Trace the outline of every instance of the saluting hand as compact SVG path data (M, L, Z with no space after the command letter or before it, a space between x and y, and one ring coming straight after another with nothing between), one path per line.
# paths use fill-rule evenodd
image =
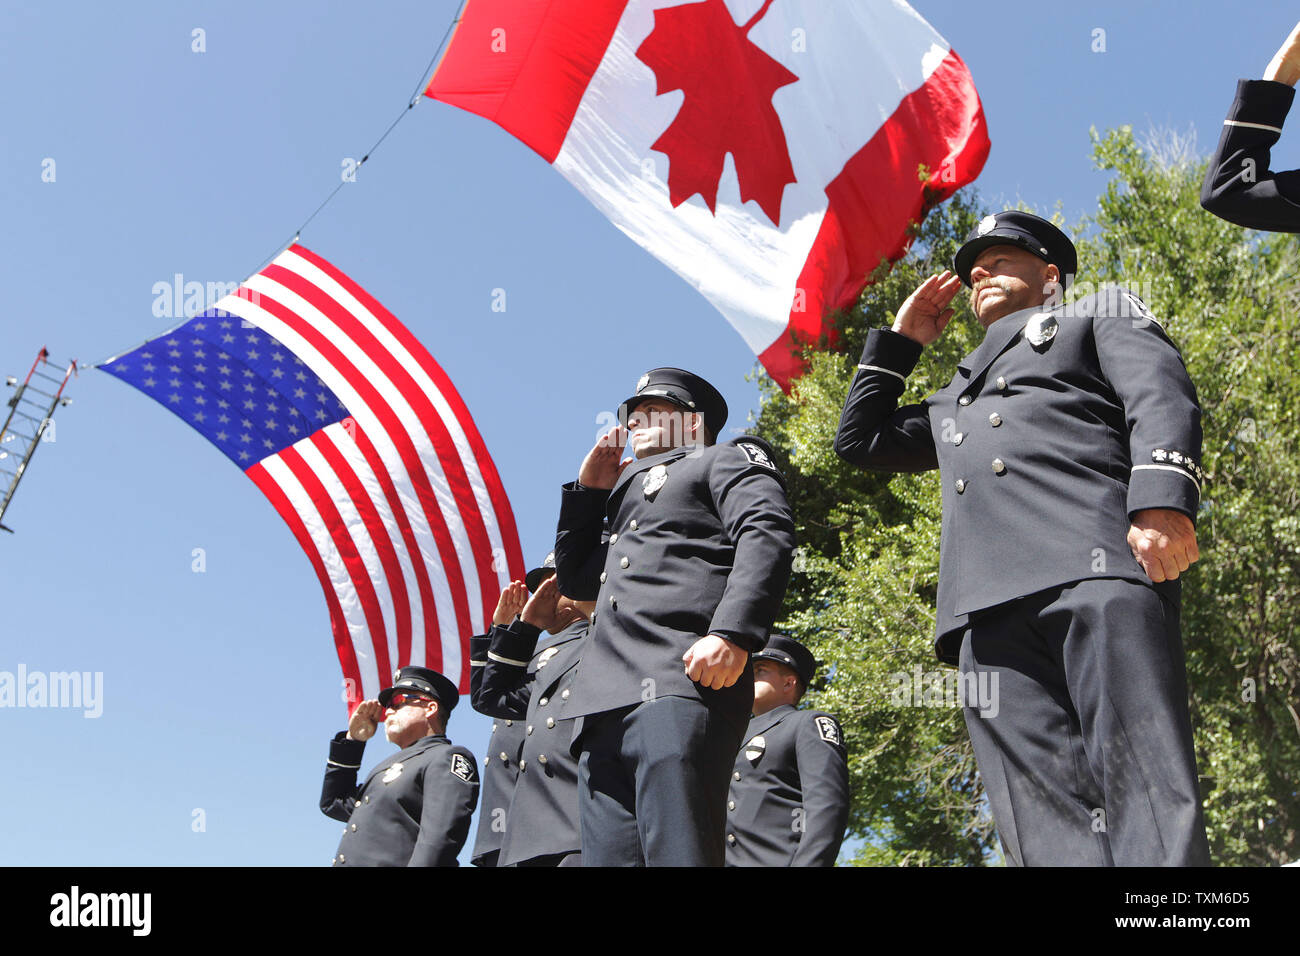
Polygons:
M709 689L719 689L735 685L750 660L748 653L735 644L717 635L708 635L695 642L683 656L686 674L692 680Z
M925 346L937 340L953 316L955 310L949 306L963 285L960 278L947 270L939 274L930 276L909 297L898 310L892 329Z
M525 584L519 581L513 581L502 590L499 601L493 616L493 625L507 626L512 622L516 615L520 614L528 600L528 593Z
M1294 86L1300 81L1300 23L1298 23L1266 68L1263 79L1272 80Z
M384 709L377 699L363 701L357 707L350 718L347 736L348 740L365 741L374 735L378 722L383 717Z
M580 615L576 608L566 602L562 606L562 596L559 591L556 577L552 576L541 584L529 600L521 615L523 621L541 630L556 631L574 622Z
M598 439L595 445L582 462L578 478L578 482L586 488L612 489L624 469L632 462L631 457L620 462L620 457L627 440L627 431L620 425L613 428Z
M1153 582L1174 580L1200 558L1193 523L1184 513L1170 509L1146 509L1136 513L1127 536L1127 541L1136 560Z

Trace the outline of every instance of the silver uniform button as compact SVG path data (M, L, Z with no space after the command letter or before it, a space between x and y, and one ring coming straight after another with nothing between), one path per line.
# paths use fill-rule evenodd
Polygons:
M507 727L509 727L513 725L513 720L508 718L505 722Z
M619 535L616 533L612 533L610 536L609 543L611 545L617 542Z
M554 718L548 717L546 723L547 728L550 729L555 726L555 722Z
M357 825L353 822L350 826L352 832L356 832L357 830Z
M599 577L600 583L605 583L607 579L607 572L602 571Z
M519 763L519 771L522 773L526 771L526 760L521 759Z
M561 695L562 699L567 700L570 695L570 690L566 688L566 689L562 691Z
M728 807L729 811L734 811L736 806L735 800L728 801Z
M741 781L741 775L739 771L733 771L733 779L737 781Z
M1002 424L1002 420L999 414L995 412L989 415L989 420L991 427L997 427Z
M534 729L532 725L528 725L526 729L526 735L531 735Z
M630 522L629 527L631 531L636 531L638 527L637 519L632 519Z
M500 759L505 762L508 762L508 754L504 751L499 754Z
M630 563L628 558L625 556L620 559L620 567L624 569L628 568Z
M362 806L362 802L360 800L356 800L355 803L355 807L357 807L358 808Z
M610 605L612 609L617 610L617 601L615 595L610 595L609 600Z
M953 440L954 445L960 445L964 438L964 433L959 432L954 435Z
M1006 467L1003 461L999 457L992 460L992 469L995 474L1001 474L1006 471Z
M549 698L544 697L539 700L539 706L546 706L548 702Z
M338 858L338 862L341 863L345 863L345 858L344 854L339 854Z
M967 394L962 394L958 400L960 405L965 406L969 405L972 400L971 396Z
M543 764L547 764L547 757L543 754L539 754L538 759L537 757L539 763Z
M727 841L729 845L735 845L736 841L736 838L734 834L728 834Z
M966 485L966 480L960 478L956 480L955 485L956 490L959 495L963 493L965 489Z
M370 799L369 795L364 796L364 801L367 805L368 804Z
M1007 388L1007 382L1004 376L1000 376L996 379L995 384L996 388L1004 392Z
M495 734L496 733L498 729L498 724L494 723L492 728L492 732Z

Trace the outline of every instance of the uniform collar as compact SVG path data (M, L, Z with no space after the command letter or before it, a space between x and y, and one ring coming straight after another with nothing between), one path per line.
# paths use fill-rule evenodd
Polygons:
M997 320L988 327L983 341L976 349L958 363L959 368L969 373L972 380L982 374L988 367L1015 339L1022 330L1031 316L1049 310L1043 305L1036 305L1007 315Z
M761 715L752 718L748 728L750 735L766 732L790 714L798 710L795 706L787 704L779 706Z
M704 446L685 446L642 459L636 460L625 469L610 492L611 498L620 493L635 474L639 474L659 464L667 465L685 456L698 448L702 450Z
M414 756L436 743L449 743L448 738L443 734L430 734L418 740L394 756L391 760L404 760Z

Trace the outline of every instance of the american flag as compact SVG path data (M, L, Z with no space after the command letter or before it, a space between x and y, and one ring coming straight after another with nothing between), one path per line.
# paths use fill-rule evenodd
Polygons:
M287 523L315 568L325 594L351 712L362 699L374 698L401 665L420 664L440 671L468 690L468 638L486 630L502 587L525 573L516 526L503 484L470 415L444 371L406 328L365 290L322 257L295 243L214 307L99 367L144 392L196 429L250 477Z

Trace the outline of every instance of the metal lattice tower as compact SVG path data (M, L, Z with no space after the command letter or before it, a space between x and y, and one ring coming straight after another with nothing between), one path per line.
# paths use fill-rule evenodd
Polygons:
M43 367L48 365L48 349L42 348L26 378L21 384L12 376L7 378L7 385L16 388L8 403L8 413L0 432L0 483L5 483L3 497L0 501L0 522L58 406L70 404L72 399L62 396L69 377L77 371L76 361L71 361L60 377L48 374ZM52 393L38 386L44 382L56 389ZM0 530L13 531L0 523Z

